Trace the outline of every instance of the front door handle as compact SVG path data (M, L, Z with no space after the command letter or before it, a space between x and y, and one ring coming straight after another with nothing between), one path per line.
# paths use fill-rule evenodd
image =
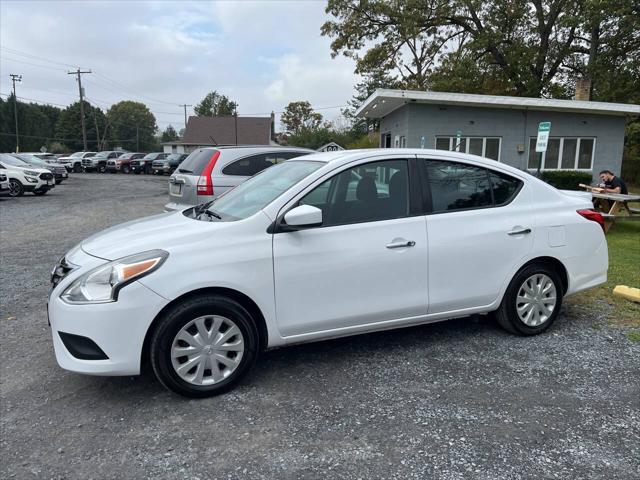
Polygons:
M411 247L415 246L415 241L396 241L386 245L386 248L390 249Z
M532 233L530 228L521 228L519 229L512 230L506 233L508 233L508 235L520 235Z

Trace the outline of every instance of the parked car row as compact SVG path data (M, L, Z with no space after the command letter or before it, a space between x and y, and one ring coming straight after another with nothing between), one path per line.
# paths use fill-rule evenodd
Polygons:
M36 165L32 158L25 157L33 163L28 163L20 158L18 155L6 154L0 154L0 192L5 193L12 197L22 196L26 192L30 192L38 196L44 195L50 190L54 188L56 184L55 178L51 164L44 162L45 166Z

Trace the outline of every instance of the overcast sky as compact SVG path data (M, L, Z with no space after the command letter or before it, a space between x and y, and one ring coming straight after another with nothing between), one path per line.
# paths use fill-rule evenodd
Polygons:
M105 110L113 103L126 99L143 101L154 112L160 129L171 123L178 129L183 127L184 117L180 103L195 104L209 91L216 90L239 102L239 114L266 114L281 111L290 101L307 100L327 118L332 119L339 115L339 108L324 108L343 105L350 99L356 79L353 62L342 57L330 58L329 39L320 36L320 27L327 17L324 11L326 1L221 1L217 2L121 1L23 1L1 0L0 5L0 93L7 94L11 91L10 73L22 74L23 80L17 87L18 96L53 104L67 105L77 100L78 92L75 77L65 73L77 66L94 71L82 77L87 99Z

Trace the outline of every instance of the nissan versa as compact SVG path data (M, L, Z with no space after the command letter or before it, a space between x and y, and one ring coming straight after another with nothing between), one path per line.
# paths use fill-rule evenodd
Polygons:
M605 283L608 260L602 216L593 210L588 194L559 191L528 174L495 161L456 152L402 149L323 152L293 159L266 169L210 203L119 225L86 239L67 253L53 270L48 310L57 362L67 370L96 375L135 375L148 360L161 383L174 392L202 398L229 390L242 379L263 349L492 312L505 329L520 336L543 333L557 317L564 296Z

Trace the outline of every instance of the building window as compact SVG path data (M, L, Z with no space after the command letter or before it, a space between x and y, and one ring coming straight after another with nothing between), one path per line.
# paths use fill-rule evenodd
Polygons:
M540 168L544 170L556 170L560 169L571 170L592 170L595 147L595 138L565 137L551 137L548 142L547 151L542 153L542 158ZM538 169L538 158L539 154L535 151L536 137L530 137L528 159L528 169Z
M458 138L455 136L437 136L435 143L435 148L439 150L457 151L480 156L498 161L500 160L501 137L461 137L458 145Z
M406 148L406 138L405 136L401 136L400 139L400 148Z

